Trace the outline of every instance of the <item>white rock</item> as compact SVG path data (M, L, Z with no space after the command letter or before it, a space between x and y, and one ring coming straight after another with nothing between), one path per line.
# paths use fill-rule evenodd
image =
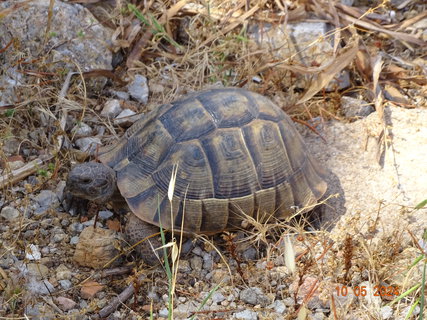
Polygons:
M394 311L393 313L393 308L389 306L385 306L380 309L382 319L386 320L392 318Z
M101 110L101 115L107 118L113 118L120 114L122 111L120 100L116 99L111 99L106 102L102 111Z
M136 100L142 103L142 104L146 104L148 101L148 97L149 91L147 82L147 78L141 75L136 75L134 81L133 79L132 83L128 85L128 90L131 96Z
M159 316L165 318L167 318L169 313L167 308L164 308L159 311Z
M99 138L95 137L85 137L76 140L75 143L80 150L87 153L91 154L95 153L99 146L101 146L101 141Z
M5 206L1 211L0 216L9 221L12 221L18 218L19 216L19 211L15 208L9 206Z
M93 129L90 126L83 122L80 122L73 127L72 132L78 136L88 136L92 134L93 133Z
M283 301L279 300L276 300L271 306L274 310L274 311L283 315L286 310L286 306Z
M124 109L124 110L120 112L120 114L115 118L118 119L126 117L132 116L136 114L137 113L129 109Z
M33 244L30 244L26 249L26 257L27 259L32 261L36 260L40 260L41 258L41 253L38 246Z
M253 320L258 320L258 316L256 312L249 310L245 310L234 314L235 319Z

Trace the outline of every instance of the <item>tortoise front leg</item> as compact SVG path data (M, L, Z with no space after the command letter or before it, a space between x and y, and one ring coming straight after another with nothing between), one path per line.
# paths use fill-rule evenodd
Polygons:
M159 232L159 227L150 224L140 219L131 213L125 228L125 234L128 242L132 245L142 240L151 235L155 234ZM158 255L162 253L162 251L158 249L155 253L153 250L158 248L162 246L159 236L154 237L150 238L138 245L137 245L135 249L138 255L143 261L149 265L157 265L160 261Z

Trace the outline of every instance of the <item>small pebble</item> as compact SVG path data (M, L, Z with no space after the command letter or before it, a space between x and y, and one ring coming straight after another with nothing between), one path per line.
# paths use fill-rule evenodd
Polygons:
M159 311L159 316L162 317L167 318L169 313L167 308L164 308Z
M72 286L72 284L70 280L60 280L58 281L61 287L66 290L71 288Z
M271 302L269 297L268 297L264 294L260 288L256 287L250 287L252 288L248 288L241 291L239 296L242 301L249 304L256 305L260 304L260 305L264 306L268 305Z
M73 236L72 238L71 236L70 243L70 244L74 245L78 244L79 240L79 236Z
M132 97L133 98L145 105L148 101L148 97L149 91L147 82L147 78L141 75L136 75L134 80L128 86L128 91Z
M11 221L16 220L19 216L19 211L15 208L9 206L5 206L1 211L0 216L4 218L9 221Z
M193 256L190 261L190 265L192 269L192 270L197 271L201 271L202 269L203 264L203 260L202 258L198 256Z
M66 297L58 296L60 297L56 297L55 300L61 309L61 310L66 311L73 309L76 305L77 303L71 299L70 299Z
M85 137L83 138L77 139L75 142L76 145L81 151L86 152L90 154L95 153L97 149L101 146L101 141L99 138L95 137Z
M212 294L211 298L214 304L215 302L216 304L220 303L226 299L224 295L223 294L219 292L216 292Z
M99 219L106 220L110 218L114 215L114 213L108 210L102 210L104 211L99 211L98 215Z
M90 126L83 122L79 122L81 123L77 123L72 130L72 132L78 136L88 136L92 135L93 131L93 130Z
M121 103L120 105L120 100L116 99L111 99L113 100L108 100L105 104L103 110L101 111L101 115L108 118L113 118L115 117L122 112Z
M30 244L26 249L26 258L30 260L40 260L41 258L41 253L38 246L33 244Z
M59 280L67 280L71 279L72 275L71 269L70 271L63 263L56 268L56 278Z
M83 299L90 299L92 298L99 292L103 289L103 285L99 284L98 282L92 281L88 281L84 283L83 284L81 288L80 293L80 294Z
M258 316L256 312L254 311L248 310L244 310L240 312L234 314L234 316L236 319L251 320L257 320L258 318Z
M39 205L42 208L55 208L59 206L59 200L57 196L53 191L49 190L42 190L35 198L35 200Z

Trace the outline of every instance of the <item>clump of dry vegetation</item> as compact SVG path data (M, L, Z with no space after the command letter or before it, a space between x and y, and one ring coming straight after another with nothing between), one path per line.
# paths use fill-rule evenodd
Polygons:
M111 142L124 133L127 125L117 125L99 116L102 106L113 90L122 90L137 73L149 79L150 96L147 105L142 107L129 100L124 108L145 112L190 92L214 86L244 87L268 96L299 122L316 131L317 122L332 118L345 120L340 109L340 96L351 93L375 106L378 116L376 125L386 144L389 132L385 123L383 109L386 102L406 108L426 107L426 35L413 28L414 24L426 18L427 6L420 1L405 1L405 7L394 1L370 1L353 6L324 0L270 1L161 1L101 2L80 0L72 2L85 5L104 26L112 29L111 49L114 54L114 69L84 72L76 66L75 73L48 61L50 51L42 46L39 57L28 55L25 43L0 43L0 61L15 66L26 84L15 88L19 96L16 103L0 106L0 207L18 203L24 209L14 221L1 220L0 258L14 256L16 260L27 261L28 244L48 245L50 236L36 229L24 236L30 225L58 224L67 214L49 211L41 218L27 215L32 199L41 190L52 189L64 180L72 162L85 160L89 155L73 147L74 135L67 121L105 128L103 143ZM154 287L160 297L174 293L176 306L190 300L198 301L199 310L187 315L198 319L229 318L238 308L225 303L216 309L203 309L211 295L221 288L224 295L233 294L235 288L258 287L276 299L292 298L283 317L305 319L316 309L326 309L330 319L344 319L347 314L356 319L381 319L380 307L387 304L392 307L396 316L414 312L416 306L424 309L426 240L412 234L412 241L404 240L407 230L397 230L387 237L375 238L375 221L365 230L354 229L348 220L348 233L331 235L325 230L304 229L301 223L270 221L262 223L248 219L246 229L239 233L227 233L213 240L199 241L198 246L218 257L210 279L206 279L198 272L191 273L174 266L168 267L168 276L161 270L148 268L133 261L109 273L81 268L77 283L67 290L61 290L42 298L27 292L23 276L0 269L0 317L24 316L26 306L42 302L55 311L53 317L68 317L57 306L56 297L65 295L79 302L82 284L93 279L104 284L104 305L91 302L78 308L82 320L98 313L106 317L122 303L112 298L126 288L124 296L133 296L132 303L124 302L118 317L148 318L169 304L162 299L149 298ZM331 30L314 41L296 45L287 32L287 25L307 20L329 22ZM48 261L53 271L60 263L72 263L73 248L66 242L59 250L60 261ZM336 80L344 69L349 73L349 87L324 89L332 80ZM0 19L31 4L31 0L0 9ZM261 318L269 319L269 309L259 303L251 307ZM255 247L257 260L247 262L241 255L251 245ZM325 43L329 45L328 57L310 55ZM88 82L107 78L107 85L98 91ZM21 160L25 165L16 169L9 164ZM27 176L37 177L35 183L28 183ZM200 292L210 293L201 298ZM47 24L46 34L52 31Z

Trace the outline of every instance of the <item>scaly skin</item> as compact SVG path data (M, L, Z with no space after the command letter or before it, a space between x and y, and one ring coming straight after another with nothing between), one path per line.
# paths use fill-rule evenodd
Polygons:
M76 165L69 174L66 185L66 191L70 192L75 197L86 199L100 204L104 204L112 199L113 195L117 194L116 177L115 171L109 167L99 163L91 162ZM159 228L145 222L138 218L132 213L125 228L126 237L131 245L159 231ZM163 244L155 237L149 241L145 241L136 247L136 251L147 264L152 265L159 262L152 248L158 248Z

